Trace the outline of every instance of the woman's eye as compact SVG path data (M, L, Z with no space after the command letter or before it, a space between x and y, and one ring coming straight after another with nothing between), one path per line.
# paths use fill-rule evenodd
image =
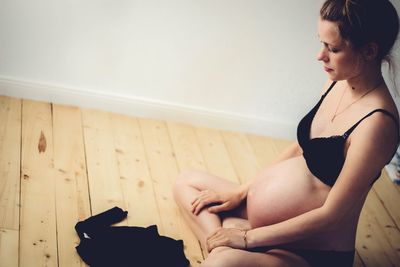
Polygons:
M333 53L338 53L340 50L336 48L329 48L328 50Z
M329 52L336 53L340 52L340 49L338 48L331 47L326 43L322 42L323 45Z

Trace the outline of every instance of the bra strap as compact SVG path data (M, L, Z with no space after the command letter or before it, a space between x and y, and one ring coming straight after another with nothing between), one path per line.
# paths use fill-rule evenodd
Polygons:
M329 88L327 90L322 96L322 99L324 99L335 85L337 82L338 81L333 81Z
M394 123L395 122L397 129L398 143L399 141L399 136L400 138L399 131L399 124L396 119L394 115L388 111L383 109L375 109L366 115L356 123L342 135L346 140L348 137L353 131L362 121L370 116L376 112L381 112L393 119Z

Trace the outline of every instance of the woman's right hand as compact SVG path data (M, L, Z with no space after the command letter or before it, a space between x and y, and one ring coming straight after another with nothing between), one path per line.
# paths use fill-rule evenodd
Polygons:
M199 195L191 202L192 208L191 210L194 215L198 215L203 208L208 207L208 211L212 213L219 213L219 212L231 210L239 206L245 196L240 190L223 192L218 193L209 189L207 190L200 191Z

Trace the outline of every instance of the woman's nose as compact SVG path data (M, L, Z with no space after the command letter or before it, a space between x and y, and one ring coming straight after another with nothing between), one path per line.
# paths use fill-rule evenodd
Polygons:
M326 51L326 49L324 48L320 48L322 49L318 52L317 56L317 60L326 62L328 61L328 57Z

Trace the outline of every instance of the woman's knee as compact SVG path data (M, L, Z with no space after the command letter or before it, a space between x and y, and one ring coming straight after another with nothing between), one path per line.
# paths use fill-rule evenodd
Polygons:
M178 189L185 186L189 186L191 185L195 175L196 174L192 171L183 171L185 172L181 172L176 178L174 182L174 189L176 188Z
M182 198L186 198L189 194L193 198L193 194L199 191L210 189L217 191L229 190L237 187L238 185L229 181L210 174L202 171L185 171L180 174L176 177L173 187L173 192L175 200L179 202Z
M173 186L173 191L174 197L176 201L179 201L181 194L184 193L185 189L192 187L194 187L198 175L197 172L193 171L185 171L181 173L180 173L175 180Z

